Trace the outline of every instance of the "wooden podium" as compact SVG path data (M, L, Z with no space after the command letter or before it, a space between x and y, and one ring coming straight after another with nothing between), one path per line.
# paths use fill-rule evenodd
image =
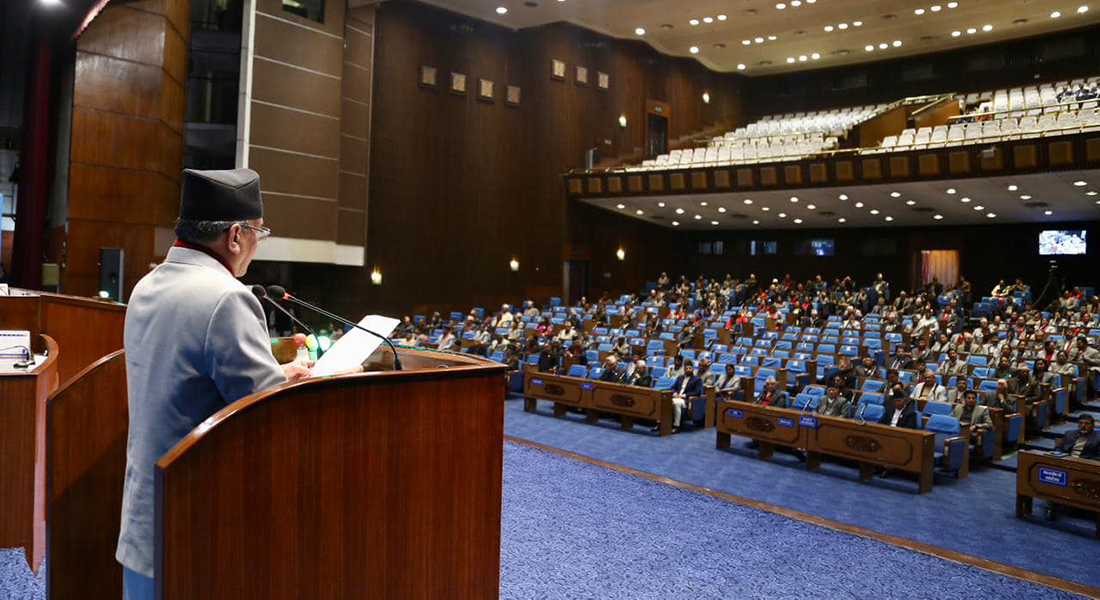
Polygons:
M494 598L498 597L502 477L504 366L478 357L401 348L404 370L312 379L272 388L229 405L187 436L157 463L156 566L158 598ZM103 597L121 597L121 568L113 560L118 528L125 457L125 404L97 397L113 380L125 389L122 353L105 357L80 377L56 395L50 422L51 431L87 441L60 446L50 465L49 582L51 599L83 597L90 588ZM108 424L93 432L86 416L95 403L97 419Z

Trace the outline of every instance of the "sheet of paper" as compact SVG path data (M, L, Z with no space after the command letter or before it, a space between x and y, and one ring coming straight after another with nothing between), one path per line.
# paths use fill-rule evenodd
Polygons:
M358 329L351 329L330 347L315 364L313 370L313 376L325 376L348 370L360 365L384 342L377 337ZM400 321L396 319L377 315L369 315L360 320L359 325L381 335L389 337Z

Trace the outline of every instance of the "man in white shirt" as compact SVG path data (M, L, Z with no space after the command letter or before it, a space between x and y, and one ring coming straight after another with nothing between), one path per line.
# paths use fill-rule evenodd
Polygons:
M923 399L932 401L943 402L947 402L946 389L943 385L936 382L935 375L932 371L926 369L923 373L923 377L922 381L914 386L911 393L911 398L916 399Z

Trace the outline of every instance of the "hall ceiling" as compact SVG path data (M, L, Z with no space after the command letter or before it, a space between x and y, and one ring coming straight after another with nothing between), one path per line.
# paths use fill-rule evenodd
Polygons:
M710 69L754 75L779 73L895 58L1033 36L1100 23L1100 3L1081 0L800 0L659 0L424 0L431 4L518 30L563 20L619 38L642 39L664 54L695 57Z
M1050 223L1100 220L1100 170L1057 172L1016 176L779 191L699 194L674 196L582 199L578 200L621 215L678 230L709 230L882 228L922 226L989 225L1008 223Z

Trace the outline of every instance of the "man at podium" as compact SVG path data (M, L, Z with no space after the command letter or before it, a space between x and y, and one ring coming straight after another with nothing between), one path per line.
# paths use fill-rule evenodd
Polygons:
M258 173L247 169L217 171L184 170L180 214L176 224L177 240L162 264L137 282L126 313L124 336L129 402L129 428L121 530L115 558L124 566L124 595L127 600L154 598L154 463L204 420L228 404L257 391L310 375L307 367L295 362L281 367L273 357L261 305L249 289L235 279L246 272L260 242L271 233L264 225Z

